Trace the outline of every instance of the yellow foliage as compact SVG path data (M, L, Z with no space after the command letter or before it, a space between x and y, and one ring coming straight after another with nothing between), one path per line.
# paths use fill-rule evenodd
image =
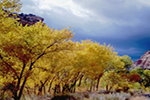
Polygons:
M50 85L51 81L53 86L63 84L61 85L67 84L71 85L78 80L78 84L80 79L82 75L85 82L82 86L88 85L87 87L93 84L96 84L103 75L103 73L106 78L107 83L112 86L120 86L129 85L124 81L127 79L123 79L120 74L115 73L112 69L120 70L125 64L120 60L122 59L119 55L118 57L116 52L114 52L114 48L109 45L107 46L105 43L102 45L96 42L92 42L91 40L87 40L79 42L74 42L70 39L75 35L69 30L70 27L59 30L53 28L49 28L46 24L39 22L34 25L30 26L23 26L17 23L17 19L9 18L7 13L5 13L2 9L13 11L19 11L22 3L19 3L19 0L2 0L0 3L0 34L1 32L0 41L0 65L2 66L0 69L0 85L4 85L5 81L6 82L10 83L14 81L16 82L16 89L14 95L19 96L19 93L22 93L22 89L25 87L32 89L37 86L41 87L44 83L44 86ZM104 73L108 71L109 73ZM111 77L114 76L114 78ZM123 84L120 83L123 82Z
M69 32L69 28L60 30L54 29L55 28L51 29L45 24L45 26L43 23L39 22L34 25L27 27L29 26L24 26L24 27L16 22L17 19L12 19L14 18L7 17L9 13L5 13L2 9L0 9L0 34L1 32L0 41L0 61L3 67L1 68L2 72L4 70L6 71L1 73L3 73L7 72L7 75L3 75L3 77L1 80L0 84L2 84L6 81L11 83L12 81L16 81L16 89L17 87L15 94L16 92L19 97L19 93L22 93L21 87L23 89L25 84L30 84L30 88L34 86L35 84L32 83L38 83L39 85L41 81L43 82L48 78L53 75L50 73L55 73L62 71L63 68L65 68L70 65L69 61L66 59L62 59L66 57L65 53L72 51L74 48L74 44L75 43L70 40L74 35L71 30ZM2 0L0 3L0 8L3 8L7 10L14 11L19 11L19 9L20 5L19 0ZM53 56L52 60L48 58L52 57Z
M20 12L20 10L22 3L20 3L20 0L1 0L0 3L0 8L2 8L8 10L12 12Z

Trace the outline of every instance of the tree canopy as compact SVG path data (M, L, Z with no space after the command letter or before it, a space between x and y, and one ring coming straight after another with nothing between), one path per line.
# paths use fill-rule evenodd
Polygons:
M107 79L105 85L105 86L109 85L111 87L119 86L122 87L132 82L134 83L131 76L137 76L136 83L138 79L138 74L130 74L125 76L126 73L120 71L125 70L131 66L132 62L129 56L118 56L113 47L109 45L97 43L90 40L83 40L80 42L75 42L71 39L74 36L73 31L69 31L70 27L59 30L49 27L41 22L37 22L36 24L29 26L24 26L17 22L18 19L15 19L8 16L9 12L19 12L20 10L21 4L19 0L1 0L0 3L0 39L0 84L4 96L6 92L9 93L8 90L11 91L11 96L16 100L20 100L23 93L33 93L37 95L41 95L45 93L54 93L75 92L79 88L85 88L89 91L95 90L95 91L99 90L100 85L102 80ZM146 71L144 72L147 76L150 73Z

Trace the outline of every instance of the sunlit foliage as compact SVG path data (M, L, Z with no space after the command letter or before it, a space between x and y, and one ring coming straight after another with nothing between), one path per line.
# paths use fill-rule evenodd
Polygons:
M48 93L53 94L78 91L82 89L89 91L97 91L101 88L100 85L103 84L103 86L107 88L106 90L116 89L128 90L131 86L133 84L139 81L139 73L127 73L127 69L133 64L129 56L118 56L113 47L109 45L97 43L90 40L87 40L79 42L74 42L71 40L74 35L69 29L70 27L59 30L52 28L50 28L45 24L38 22L34 25L28 26L23 26L16 21L19 19L15 19L8 16L10 12L20 12L21 3L19 3L19 0L1 0L0 3L0 65L0 81L1 91L5 94L10 93L12 97L16 100L20 100L23 93L24 94L31 94L42 95ZM143 85L147 86L145 82L149 82L149 71L145 70L141 75L145 75Z

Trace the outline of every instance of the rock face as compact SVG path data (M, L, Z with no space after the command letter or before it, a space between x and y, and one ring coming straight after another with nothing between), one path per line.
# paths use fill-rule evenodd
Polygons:
M43 22L44 20L44 18L31 14L22 14L24 13L19 14L15 13L10 13L9 11L2 9L6 12L4 13L9 13L9 17L18 18L19 18L21 19L17 21L20 22L23 26L28 25L29 26L35 24L35 23L40 21ZM13 15L15 14L18 16Z
M22 23L23 26L27 25L26 24L30 26L31 25L35 24L35 23L40 21L40 19L42 23L44 20L44 19L38 16L31 14L25 14L21 13L20 15L19 13L17 17L20 18L19 22Z
M150 50L147 51L140 57L141 58L137 60L132 66L130 70L134 69L138 67L141 67L143 69L150 69Z

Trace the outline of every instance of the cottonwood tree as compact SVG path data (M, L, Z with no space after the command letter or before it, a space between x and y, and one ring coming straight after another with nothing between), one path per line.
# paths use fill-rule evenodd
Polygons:
M73 67L77 70L73 72L77 72L77 74L79 77L79 78L77 77L79 84L81 84L82 80L85 80L84 84L85 83L87 83L91 86L89 87L95 86L95 89L98 90L99 86L99 84L100 80L104 73L106 71L111 68L116 68L113 66L116 66L118 64L118 67L122 66L120 64L121 60L119 63L117 62L113 62L112 64L111 62L114 58L117 54L116 52L113 52L113 48L110 45L106 46L106 44L102 45L96 42L93 42L89 40L85 40L87 41L83 41L80 43L75 43L80 47L82 47L82 49L75 52L77 56L74 58L74 62ZM110 64L111 63L111 66Z
M140 79L140 75L137 73L129 72L127 68L131 68L130 67L132 63L132 61L129 56L126 55L121 57L121 56L116 55L112 61L111 60L111 64L113 64L114 68L111 69L106 72L105 73L102 79L103 83L102 81L103 86L105 86L107 91L109 91L114 89L116 91L122 91L126 92L131 88L133 87L135 83L137 83Z
M39 22L32 26L26 26L24 27L18 23L15 19L11 18L9 18L7 13L4 12L2 8L6 8L11 11L19 10L19 5L17 1L15 0L3 0L0 4L1 7L0 12L1 16L0 17L1 24L0 22L0 34L1 32L0 41L0 61L1 66L0 70L1 78L1 83L4 87L3 88L4 91L8 89L11 90L14 99L16 100L20 100L22 94L27 81L34 71L34 69L33 69L38 62L47 55L51 53L65 50L69 50L73 43L74 42L72 42L67 41L73 37L72 31L68 31L68 27L66 30L65 28L59 31L59 30L50 29L46 24L44 25L43 23ZM13 85L13 88L9 87ZM6 85L7 82L7 87Z
M123 55L122 58L122 63L123 61L125 65L123 66L127 69L130 69L133 63L133 62L129 56L127 55Z
M150 70L148 69L143 69L139 67L140 68L136 68L133 70L131 70L131 72L135 72L139 74L140 75L140 79L139 82L142 88L149 88L150 84Z
M28 86L33 89L33 88L37 87L36 88L34 91L38 89L38 92L33 92L36 94L41 95L42 93L42 90L44 90L43 92L46 93L51 93L52 88L57 89L53 92L57 91L61 92L60 90L60 83L61 85L63 81L64 82L66 77L69 78L68 74L72 69L71 65L72 61L71 59L73 59L71 48L74 50L74 47L70 45L70 49L51 53L46 55L46 56L40 59L39 62L36 63L34 69L35 71L31 74L33 74L28 81L31 81L29 82L28 82ZM55 85L59 87L59 88L55 87ZM72 45L71 41L67 41L70 42Z

